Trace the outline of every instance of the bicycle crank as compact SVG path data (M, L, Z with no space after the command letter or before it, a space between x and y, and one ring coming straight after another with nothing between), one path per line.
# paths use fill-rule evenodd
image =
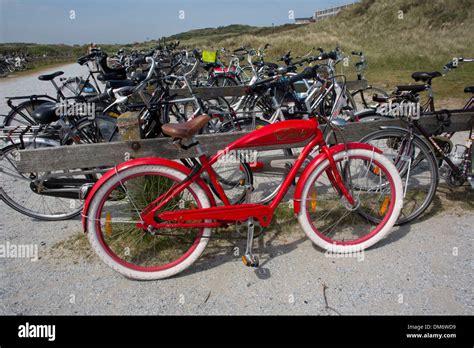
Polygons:
M247 221L247 229L248 227L247 240L246 251L244 255L242 256L242 260L245 266L257 268L259 265L259 260L257 256L252 254L253 243L254 233L255 223L253 218L249 218Z

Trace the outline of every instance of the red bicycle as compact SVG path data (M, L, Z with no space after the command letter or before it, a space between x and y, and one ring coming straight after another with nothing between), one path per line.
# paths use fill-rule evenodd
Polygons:
M268 227L275 211L293 182L297 180L294 196L294 211L305 234L320 248L337 253L359 252L379 241L394 225L402 208L403 196L402 183L395 165L375 147L361 143L343 143L330 147L325 144L317 119L283 121L260 128L238 139L211 157L205 155L194 135L211 119L208 115L200 115L185 123L164 125L162 130L182 146L186 142L197 148L199 156L193 160L192 168L164 158L141 158L122 163L102 176L89 193L84 207L83 225L93 249L106 264L126 277L144 280L160 279L172 276L186 269L197 260L212 237L212 230L236 224L247 227L247 247L242 258L246 266L258 267L258 257L251 253L255 226ZM280 191L268 205L251 204L252 184L246 183L246 204L231 204L212 165L232 151L244 151L270 145L297 144L307 142L282 184ZM202 178L205 174L209 180L209 185ZM374 222L373 216L378 216L379 220Z

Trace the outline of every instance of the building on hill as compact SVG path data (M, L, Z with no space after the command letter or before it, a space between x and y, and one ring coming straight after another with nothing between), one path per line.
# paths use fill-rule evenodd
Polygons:
M295 24L308 24L314 22L314 21L313 17L305 17L303 18L295 18Z
M313 16L314 17L305 17L295 18L295 24L306 24L319 21L324 19L335 15L340 12L340 11L353 5L358 1L355 1L355 2L348 4L330 8L325 9L316 11Z
M351 6L355 4L356 3L352 3L350 4L344 5L325 9L316 11L313 17L314 21L319 21L324 19L330 17L334 16L342 10Z

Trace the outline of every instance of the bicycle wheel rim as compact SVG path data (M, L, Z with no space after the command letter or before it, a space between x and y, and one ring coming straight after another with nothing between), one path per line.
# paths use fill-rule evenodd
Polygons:
M326 218L329 217L329 224L332 219L338 218L341 222L341 212L345 212L349 210L343 206L340 208L334 205L338 203L337 194L336 195L325 200L321 199L322 194L310 189L303 198L306 201L305 208L306 219L308 220L313 231L319 238L332 245L349 246L355 246L363 243L371 239L383 229L393 214L397 198L396 194L394 181L387 168L378 161L369 157L358 155L352 155L347 159L350 161L360 160L364 162L370 161L380 169L380 173L385 173L385 182L390 188L389 204L385 207L383 218L374 226L374 221L366 218L361 212L362 205L352 211L351 215L354 220L347 222L343 232L346 236L347 232L353 230L355 225L359 229L362 222L366 222L371 231L357 238L334 238L328 237L329 233L324 233L321 227L316 226L316 223L324 223ZM315 184L322 176L330 166L329 161L326 160L317 174L310 183L310 187L314 189ZM313 212L318 208L325 207L320 210L321 214L326 208L323 204L328 204L329 212L317 217L310 215L310 210L314 209L312 205L315 200L317 202ZM330 180L327 180L329 184L326 184L328 190L335 190L331 186ZM339 167L344 158L340 158L335 161ZM377 207L380 201L384 202L385 200L378 199L373 207ZM329 225L330 229L335 225ZM316 192L315 196L317 199L312 196ZM321 188L320 192L325 192ZM328 214L334 212L332 216ZM365 163L362 168L366 167ZM347 188L347 180L345 180ZM351 185L354 185L352 180Z
M395 131L396 130L382 130L374 133L362 139L361 141L369 143L382 150L388 158L391 152L382 145L379 141L389 138L404 138L399 143L404 143L403 147L404 153L398 153L399 157L392 159L400 173L405 194L404 201L404 205L397 221L398 225L409 223L417 218L421 215L428 209L432 202L437 189L439 178L436 161L433 156L428 145L422 140L416 137L412 139L408 139L408 134ZM420 161L419 159L414 169L409 166L408 162L399 158L408 156L412 157L420 156L420 152L424 158ZM415 177L416 173L413 169L420 171L421 167L425 167L426 176L419 175ZM373 217L375 222L379 220L375 217ZM414 193L414 189L419 190ZM413 205L416 205L414 210ZM425 193L422 192L423 188Z
M41 213L30 208L17 202L20 198L13 198L2 186L0 189L0 194L3 201L13 209L25 215L36 219L50 221L64 220L72 218L80 214L82 210L82 203L77 203L77 199L57 198L59 197L42 196L30 190L26 190L25 197L29 197L24 201L32 202L32 197L41 196L40 200L43 202L42 206L47 207L48 213ZM71 207L71 211L67 212L52 212L52 205L59 207L63 207L67 206L66 199L69 203L69 207ZM13 144L2 150L2 154L3 156L13 150L18 150L19 144ZM21 182L20 184L23 185L27 182L25 176L25 183ZM74 201L74 206L72 206L72 201ZM6 172L5 171L2 167L2 172ZM45 202L47 199L50 203ZM14 190L18 192L18 189ZM15 171L16 167L14 167Z
M118 186L123 185L129 180L148 175L156 174L158 172L152 171L144 171L137 174L131 174L121 179L110 187L102 196L102 198L98 206L96 213L93 217L95 221L95 231L102 248L113 261L126 268L141 272L156 272L165 271L178 265L185 261L193 253L200 243L202 238L207 238L203 236L204 232L204 228L199 228L191 245L180 257L165 264L164 265L148 267L135 264L124 259L118 255L116 251L112 249L110 241L108 242L104 233L105 232L101 225L103 209L108 197ZM190 192L196 201L197 207L201 209L202 205L196 194L190 188ZM161 175L175 182L181 180L171 175L167 175L164 173L158 173Z

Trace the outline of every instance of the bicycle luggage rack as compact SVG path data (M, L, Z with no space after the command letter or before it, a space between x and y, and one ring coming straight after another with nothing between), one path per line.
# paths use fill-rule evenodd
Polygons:
M0 139L8 139L12 137L19 137L23 136L27 134L35 135L40 131L44 129L45 129L45 127L40 125L27 125L23 126L0 126Z
M43 95L38 95L34 94L36 95L17 96L13 97L5 97L7 100L7 105L14 111L20 106L18 105L13 105L13 101L22 100L28 100L31 102L35 101L48 99L52 102L57 102L58 100L50 96L45 94Z
M47 127L43 125L25 125L23 126L0 126L0 139L6 142L10 142L13 144L20 143L22 148L24 148L24 141L25 137L30 138L36 138L39 133L47 129Z

